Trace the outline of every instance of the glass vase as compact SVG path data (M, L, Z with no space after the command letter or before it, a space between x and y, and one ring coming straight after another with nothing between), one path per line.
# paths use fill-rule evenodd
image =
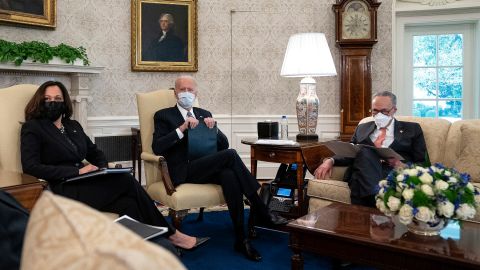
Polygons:
M438 218L436 216L435 221L431 222L426 222L420 221L414 218L411 223L407 225L407 229L411 232L418 235L429 236L433 236L440 235L441 230L445 228L446 227L448 223L448 219Z

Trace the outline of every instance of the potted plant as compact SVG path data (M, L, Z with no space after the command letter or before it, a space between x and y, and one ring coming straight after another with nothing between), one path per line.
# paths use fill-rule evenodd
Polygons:
M89 60L87 56L85 48L81 47L76 48L62 43L56 46L51 46L45 42L35 41L27 41L19 43L12 42L0 39L0 62L14 62L17 66L22 64L23 61L29 59L33 62L48 63L56 56L68 64L74 64L75 60L80 59L83 63L83 65L89 65Z

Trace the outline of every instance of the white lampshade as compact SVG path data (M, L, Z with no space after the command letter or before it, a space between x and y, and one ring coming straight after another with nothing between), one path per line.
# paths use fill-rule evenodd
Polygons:
M329 76L333 76L337 75L334 63L324 33L301 33L290 36L288 43L280 75L287 77L306 77Z

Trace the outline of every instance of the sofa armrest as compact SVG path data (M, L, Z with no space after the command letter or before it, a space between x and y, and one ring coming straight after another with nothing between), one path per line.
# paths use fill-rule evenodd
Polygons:
M170 177L168 170L167 163L166 159L162 156L158 156L147 152L142 152L141 155L141 159L145 162L151 163L155 164L155 167L159 170L160 174L162 177L165 188L168 195L172 195L176 190Z

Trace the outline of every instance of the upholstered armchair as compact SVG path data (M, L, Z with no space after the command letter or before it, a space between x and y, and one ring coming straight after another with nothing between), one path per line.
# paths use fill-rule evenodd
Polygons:
M7 171L22 172L20 149L20 133L22 122L25 122L24 113L25 107L39 86L35 85L27 84L22 84L6 88L0 90L0 123L2 123L2 128L0 128L0 169Z
M167 163L164 157L155 155L152 150L152 140L154 129L154 113L161 109L174 106L176 102L173 90L158 90L153 92L143 93L137 93L137 101L140 129L142 149L141 158L144 162L147 191L151 197L165 205L169 208L169 214L172 218L175 227L179 228L182 220L188 213L189 209L194 208L200 208L199 220L203 219L203 211L205 207L211 207L224 203L224 197L220 186L215 184L191 184L187 183L174 187L167 168Z

